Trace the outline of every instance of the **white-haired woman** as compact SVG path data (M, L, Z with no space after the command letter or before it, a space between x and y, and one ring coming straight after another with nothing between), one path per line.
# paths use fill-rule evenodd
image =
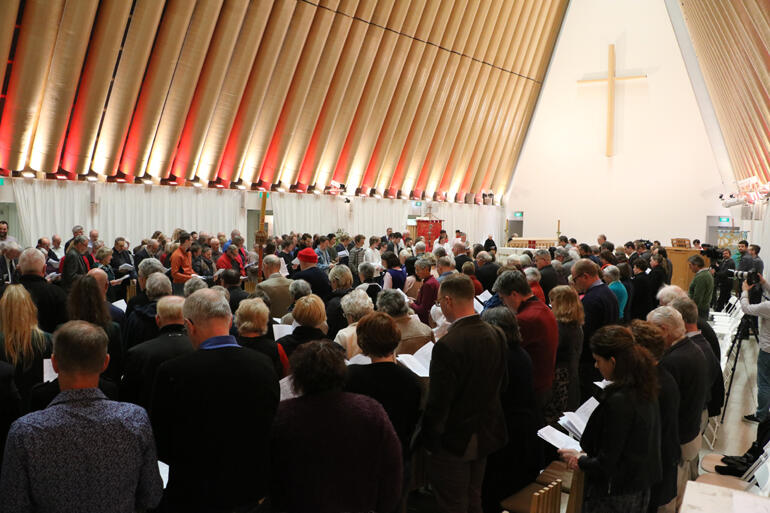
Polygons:
M374 310L374 306L368 294L362 290L358 289L349 293L341 299L341 306L348 323L347 327L339 331L336 336L334 341L345 349L347 360L362 352L358 345L357 341L356 330L357 322L366 315Z

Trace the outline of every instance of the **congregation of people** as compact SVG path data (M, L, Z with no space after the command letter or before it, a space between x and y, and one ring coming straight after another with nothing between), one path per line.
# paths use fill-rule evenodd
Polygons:
M269 238L264 245L250 247L241 233L156 232L135 246L119 236L110 249L96 231L74 226L71 240L40 238L36 247L22 248L0 221L0 272L3 283L0 317L0 510L10 512L52 511L307 512L404 512L413 493L432 493L440 512L501 512L501 501L529 484L554 459L586 474L583 512L673 512L681 502L686 482L697 477L702 435L709 418L719 415L725 402L719 341L707 321L711 308L723 308L735 290L731 269L757 270L760 247L741 241L737 258L727 249L719 262L692 255L688 264L695 277L687 291L671 284L673 267L663 246L638 239L617 247L601 235L594 246L561 236L556 246L502 257L492 235L474 245L461 230L429 240L388 229L384 236L293 233ZM593 396L599 401L580 438L581 451L551 447L536 434ZM419 377L398 358L426 349L432 347L428 377ZM765 421L770 403L770 364L766 364L760 407L754 415ZM157 461L169 466L165 488ZM57 379L43 379L49 361Z

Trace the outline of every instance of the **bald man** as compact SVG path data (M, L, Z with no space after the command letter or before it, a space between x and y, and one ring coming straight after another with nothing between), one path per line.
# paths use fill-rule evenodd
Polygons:
M125 312L111 303L105 298L110 284L106 272L99 268L90 270L87 274L95 279L101 290L104 301L107 303L112 321L118 323L122 332L125 322Z
M155 338L139 344L133 347L127 352L125 369L120 388L120 400L134 403L149 409L152 387L157 369L162 363L173 358L192 352L194 349L186 333L182 311L185 299L178 296L166 296L158 300L156 311L156 323L160 330L159 335Z

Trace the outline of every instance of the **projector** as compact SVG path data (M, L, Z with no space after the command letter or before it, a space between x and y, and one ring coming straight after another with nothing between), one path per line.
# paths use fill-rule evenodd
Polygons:
M741 198L728 198L722 202L722 206L726 208L743 205L747 203L746 202L745 199Z

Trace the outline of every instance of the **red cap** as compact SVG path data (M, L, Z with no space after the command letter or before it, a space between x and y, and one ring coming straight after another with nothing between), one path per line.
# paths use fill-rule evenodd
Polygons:
M300 261L312 263L318 263L318 256L312 248L305 248L298 253L298 258Z

